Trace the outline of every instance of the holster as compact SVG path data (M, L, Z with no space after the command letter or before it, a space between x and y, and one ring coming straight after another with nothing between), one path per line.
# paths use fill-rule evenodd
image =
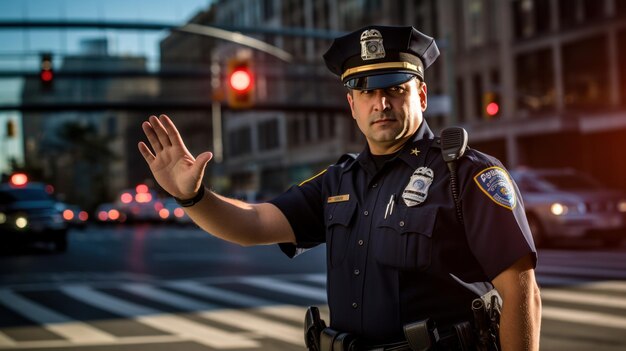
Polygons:
M348 333L344 333L334 330L330 328L326 328L322 331L321 336L320 351L352 351L356 349L356 341L354 335Z
M324 321L320 318L319 309L311 305L307 310L305 315L304 326L304 336L306 348L310 351L321 351L320 344L320 337L321 331L325 329L326 325Z

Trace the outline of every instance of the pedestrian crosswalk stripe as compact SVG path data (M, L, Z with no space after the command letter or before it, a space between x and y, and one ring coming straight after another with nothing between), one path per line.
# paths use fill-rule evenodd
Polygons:
M538 275L550 274L557 275L561 276L565 274L585 276L588 277L596 277L604 279L626 279L626 271L622 270L615 270L596 268L580 267L562 266L552 265L550 266L539 266L536 271Z
M16 344L13 340L0 331L0 347L13 346L17 345Z
M542 318L547 319L579 324L590 325L620 329L626 329L626 318L599 312L583 311L575 309L569 309L556 307L544 306L542 309Z
M237 310L222 310L218 311L200 312L199 315L205 318L246 330L252 331L260 335L304 347L303 336L303 329L259 317L252 314Z
M193 281L175 281L173 282L168 282L165 286L184 292L218 301L225 303L243 307L251 307L273 305L278 303L275 302L235 292L206 285L202 285Z
M36 349L51 348L66 350L71 348L89 346L126 345L143 344L166 343L182 342L187 340L182 339L178 336L174 335L156 335L154 336L143 336L121 337L111 341L88 342L78 343L66 340L49 340L23 341L7 346L0 343L0 350Z
M575 291L568 291L552 289L543 289L541 292L541 297L543 301L565 302L598 306L614 308L619 308L626 309L626 298L603 294L601 295L596 292L592 293Z
M46 307L31 301L16 294L9 290L0 290L0 302L6 307L23 316L40 324L46 329L69 340L79 343L84 342L98 342L115 340L114 336L98 329L94 328L87 324L70 318Z
M289 282L280 281L274 278L262 277L248 277L242 278L241 282L250 285L273 291L290 294L302 297L316 299L322 301L326 301L327 297L326 290Z
M241 335L221 330L207 325L203 325L175 315L164 314L158 310L125 301L94 290L86 286L76 285L60 288L63 292L80 301L124 317L131 318L139 322L160 330L180 336L180 337L192 340L204 345L217 348L254 348L259 347L259 343Z
M302 324L304 319L306 308L302 306L284 305L279 306L265 306L256 308L256 310L264 314L276 317L297 323Z
M127 290L163 304L165 304L192 311L202 311L195 314L207 319L218 321L218 322L254 332L264 336L272 337L275 339L294 344L304 346L302 342L302 329L275 322L260 318L252 314L239 311L228 310L216 311L210 311L216 309L216 306L208 304L198 300L162 290L148 285L140 284L131 284L124 287Z

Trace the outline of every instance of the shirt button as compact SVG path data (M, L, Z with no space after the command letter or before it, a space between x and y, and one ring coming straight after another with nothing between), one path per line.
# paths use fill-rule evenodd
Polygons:
M358 244L359 246L363 246L364 242L363 240L358 240Z
M360 273L361 272L357 269L354 270L354 275L359 275Z
M366 210L362 213L366 216L370 215L368 214L370 213Z
M405 223L404 221L400 221L399 224L400 227L402 227L406 224Z
M376 188L378 185L379 184L375 183L372 185L372 188Z
M358 308L358 305L355 301L354 303L353 301L352 306L354 309Z
M327 219L332 220L333 216L332 214L327 217L329 218Z

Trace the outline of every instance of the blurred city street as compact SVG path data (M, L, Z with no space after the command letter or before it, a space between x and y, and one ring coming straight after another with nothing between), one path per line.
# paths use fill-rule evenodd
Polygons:
M0 1L0 336L0 350L134 351L139 350L304 350L303 323L306 306L316 305L328 321L327 292L327 256L324 244L289 260L277 245L243 247L220 240L199 229L174 197L187 192L157 183L137 144L157 152L142 126L149 117L167 114L178 130L192 159L209 150L213 155L199 182L217 194L255 204L267 201L320 175L332 165L364 150L366 139L355 121L354 94L361 86L346 85L354 73L396 73L397 68L416 67L400 74L422 86L421 109L412 108L438 138L448 126L466 130L469 154L489 154L489 169L502 167L496 186L482 191L503 208L520 211L510 223L525 232L528 240L510 241L499 220L484 217L481 206L472 206L483 232L494 231L500 243L529 247L531 234L539 256L536 272L542 296L541 350L626 351L626 134L626 0L54 0ZM377 269L376 248L400 261L390 260L398 272L414 272L417 260L457 264L455 255L431 255L433 247L445 242L434 232L458 234L463 245L470 229L447 231L440 228L452 223L456 183L465 197L479 174L456 181L451 170L468 155L450 162L441 137L441 153L450 172L435 172L428 184L450 186L450 192L433 194L430 209L398 210L400 232L405 258L350 233L350 246L367 248L362 261ZM314 199L321 207L290 206L300 214L311 210L319 223L306 223L301 227L325 226L328 242L335 240L331 225L383 234L375 220L388 218L397 202L394 192L383 216L380 196L371 197L377 206L358 205L328 213L331 203L352 201L360 195L336 194ZM374 25L400 26L426 34L431 65L423 68L423 56L407 67L404 49L392 50L400 37L369 34L352 44L360 54L343 58L334 70L323 57L335 39L358 29L362 38ZM347 282L353 291L393 292L377 280L363 287L341 277L332 284ZM406 102L391 106L386 96L386 109L395 110L380 125L399 125ZM377 276L345 259L346 275L364 280ZM458 296L406 276L432 298ZM400 157L379 160L378 178ZM343 307L356 314L365 304L351 298ZM387 183L374 182L361 188L377 194ZM368 91L402 91L397 84ZM372 126L380 122L378 111L368 114ZM410 298L417 306L430 305L431 300ZM485 280L489 264L476 268ZM340 258L360 251L339 250ZM493 258L508 260L508 255L494 253ZM407 218L414 219L414 227L404 226ZM396 55L401 62L384 62ZM452 308L436 310L446 315Z
M303 322L305 307L309 305L325 306L325 247L318 247L293 260L287 259L276 246L244 248L218 240L193 227L147 225L104 227L93 226L70 232L68 253L53 254L46 247L38 246L3 251L0 256L0 349L39 350L255 350L303 350ZM543 299L542 350L623 350L626 346L626 247L622 246L613 249L589 248L595 242L565 248L540 250L537 272ZM327 308L322 308L323 317L328 318Z

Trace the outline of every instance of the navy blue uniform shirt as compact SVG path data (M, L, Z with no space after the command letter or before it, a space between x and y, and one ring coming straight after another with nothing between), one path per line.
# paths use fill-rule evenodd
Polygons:
M450 174L441 154L439 142L424 121L414 137L405 144L400 152L377 170L368 147L357 157L344 156L334 165L312 179L292 188L272 201L286 216L296 236L297 245L281 243L281 249L290 257L319 244L326 243L327 255L327 285L331 327L344 332L351 332L374 342L389 342L401 339L404 324L430 317L440 326L449 326L456 321L471 320L471 301L477 296L452 278L451 274L466 282L489 282L519 259L532 253L536 263L536 254L519 191L500 162L494 158L469 148L458 164L458 183L464 222L458 221L450 187ZM421 204L408 206L401 196L418 167L429 167L434 175L425 200Z

